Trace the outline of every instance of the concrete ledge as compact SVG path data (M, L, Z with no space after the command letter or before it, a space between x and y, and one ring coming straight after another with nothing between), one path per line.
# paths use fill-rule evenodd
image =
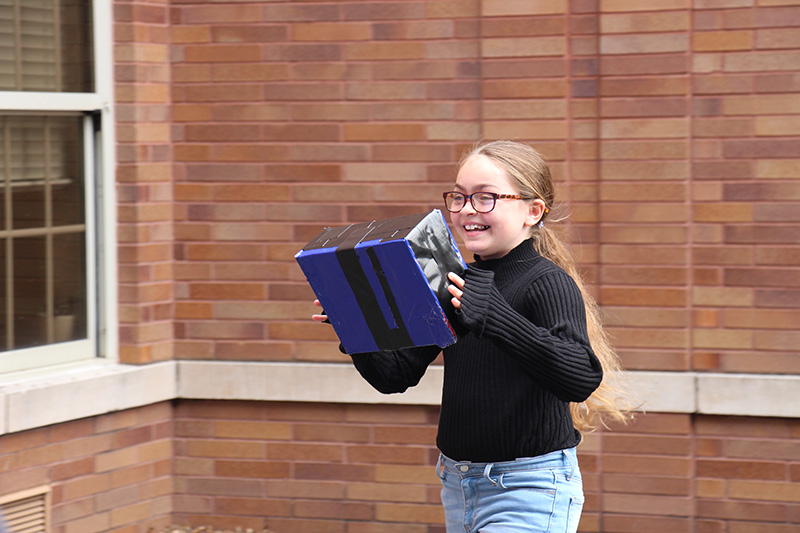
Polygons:
M744 374L698 374L697 393L698 410L705 414L730 415L764 417L783 417L800 418L800 376Z
M0 383L0 435L21 431L175 399L267 401L439 405L444 371L441 366L431 367L419 385L403 394L383 395L371 388L350 364L170 361L140 366L97 363L69 368L48 374L41 372ZM689 372L628 372L634 397L641 411L741 416L800 418L800 376L744 374L701 374Z
M431 367L418 385L402 394L385 395L378 392L365 382L351 364L297 363L241 363L180 361L178 368L178 394L179 398L198 399L354 403L381 404L410 404L435 405L440 403L443 374L442 367Z
M38 376L20 380L13 383L0 385L0 406L4 406L0 419L4 422L0 429L0 434L17 432L63 422L151 404L176 398L176 365L173 361L143 366L134 366L110 364L98 364L71 368L49 376Z
M628 372L633 403L642 411L651 412L693 413L698 412L696 391L697 383L697 374L690 372Z

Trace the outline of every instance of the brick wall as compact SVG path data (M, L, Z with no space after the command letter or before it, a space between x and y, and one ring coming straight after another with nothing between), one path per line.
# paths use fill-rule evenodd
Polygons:
M453 165L461 151L478 137L528 140L550 158L561 186L565 231L607 311L608 323L628 369L797 373L798 273L798 195L798 55L796 2L670 0L656 3L571 1L521 2L486 0L482 2L270 3L174 2L171 7L171 81L175 240L175 345L176 357L257 360L337 360L330 333L307 320L312 296L291 256L322 227L422 211L438 206L439 192L454 179Z
M254 528L266 526L277 533L323 532L328 533L443 532L438 480L433 473L438 451L433 447L438 409L431 407L337 405L237 402L181 402L176 415L175 516L190 523L233 524ZM800 523L800 505L797 484L800 479L799 421L792 420L657 414L648 414L627 427L587 435L579 454L587 498L580 532L653 533L789 532Z
M173 267L173 200L171 108L170 30L168 5L165 1L123 0L114 2L115 65L114 70L117 129L117 211L119 326L119 360L124 363L139 364L173 358Z
M291 256L323 227L438 208L438 193L454 179L453 166L462 150L478 137L528 140L551 159L570 221L562 225L595 289L626 367L638 370L798 373L798 204L800 84L797 77L799 5L788 1L522 1L486 0L352 3L174 3L172 13L176 230L176 356L182 358L341 362L331 331L309 321L311 294ZM650 414L626 429L589 436L582 450L589 497L582 531L783 531L797 523L797 425L787 421ZM351 501L346 484L376 483L374 465L354 452L373 458L353 436L345 407L326 406L319 416L337 436L312 447L288 425L293 455L276 457L293 465L317 462L330 493L310 496L304 476L289 466L285 483L247 481L254 492L241 497L267 500L277 531L384 531L397 519L378 513L396 497L415 498L421 487L376 487L371 499ZM403 502L400 530L427 531L437 488L430 483L426 502ZM191 489L200 474L187 472L184 489L204 498L195 513L218 513L207 490L225 493L224 475L217 488ZM283 421L281 408L252 407L262 423ZM269 466L280 447L268 441L258 460ZM746 448L783 451L780 457L742 456ZM188 464L209 466L222 460L211 453L201 462L186 451ZM752 425L783 429L749 438ZM373 406L374 425L392 416ZM401 461L393 455L399 442L385 447L386 461ZM339 505L307 506L306 500L325 502L332 497ZM414 468L432 464L431 451ZM268 487L285 486L283 500ZM748 496L745 486L764 496Z
M120 533L147 532L149 527L160 528L170 524L174 486L173 473L172 409L169 403L162 403L135 410L130 410L23 432L0 436L0 495L7 496L19 491L49 486L51 490L51 533L116 532Z
M442 512L434 469L437 456L433 447L438 409L434 407L406 407L378 408L360 405L235 402L181 402L176 413L175 469L176 483L175 515L178 521L259 528L266 524L273 532L402 532L422 533L442 531Z
M255 360L339 360L331 331L308 321L313 297L292 256L325 225L336 225L430 210L445 184L452 182L452 166L463 146L479 135L477 2L316 3L238 3L180 2L172 7L173 62L172 76L175 165L176 357Z
M437 407L430 406L384 406L259 402L179 401L130 410L0 437L0 496L44 485L52 487L52 533L152 533L172 524L212 525L221 528L268 528L275 533L443 533L438 481L434 474ZM586 435L579 454L587 499L580 531L615 533L789 533L800 525L800 424L797 420L657 414L641 415L632 426Z

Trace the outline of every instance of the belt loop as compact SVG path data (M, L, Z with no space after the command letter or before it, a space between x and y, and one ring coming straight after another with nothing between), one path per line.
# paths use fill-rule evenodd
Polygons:
M444 467L443 462L443 456L440 452L437 462L436 467L436 471L438 476L441 477L442 471Z
M566 461L571 467L569 472L565 478L569 481L574 474L577 464L576 462L572 460L571 453L565 448L562 452Z
M490 477L491 470L493 466L493 463L488 463L485 468L484 471L483 476L494 485L496 486L498 482Z

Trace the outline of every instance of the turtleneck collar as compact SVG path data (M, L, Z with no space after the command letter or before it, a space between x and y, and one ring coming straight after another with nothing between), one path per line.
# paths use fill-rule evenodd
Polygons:
M502 265L512 263L533 261L541 257L535 249L533 245L533 238L528 238L502 257L495 259L484 260L475 254L473 257L475 261L475 266L482 269L493 270Z
M498 287L502 287L519 279L533 268L537 268L534 265L547 260L536 251L533 244L533 239L527 239L509 252L504 256L496 259L486 260L482 260L478 256L474 256L476 262L471 266L481 270L490 271L494 272L494 280Z

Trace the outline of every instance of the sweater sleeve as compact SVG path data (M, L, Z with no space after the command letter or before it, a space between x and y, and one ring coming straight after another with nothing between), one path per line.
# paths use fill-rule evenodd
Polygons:
M538 277L525 293L524 309L517 311L503 297L495 285L493 272L470 267L467 272L460 316L465 325L478 336L491 340L505 352L516 358L526 372L538 383L564 402L583 402L599 386L603 375L602 367L590 345L587 332L584 303L578 287L567 274L559 270L549 271Z
M384 394L405 392L409 388L417 385L429 366L442 350L437 346L424 346L393 351L382 351L351 354L354 366L365 380L375 389Z

